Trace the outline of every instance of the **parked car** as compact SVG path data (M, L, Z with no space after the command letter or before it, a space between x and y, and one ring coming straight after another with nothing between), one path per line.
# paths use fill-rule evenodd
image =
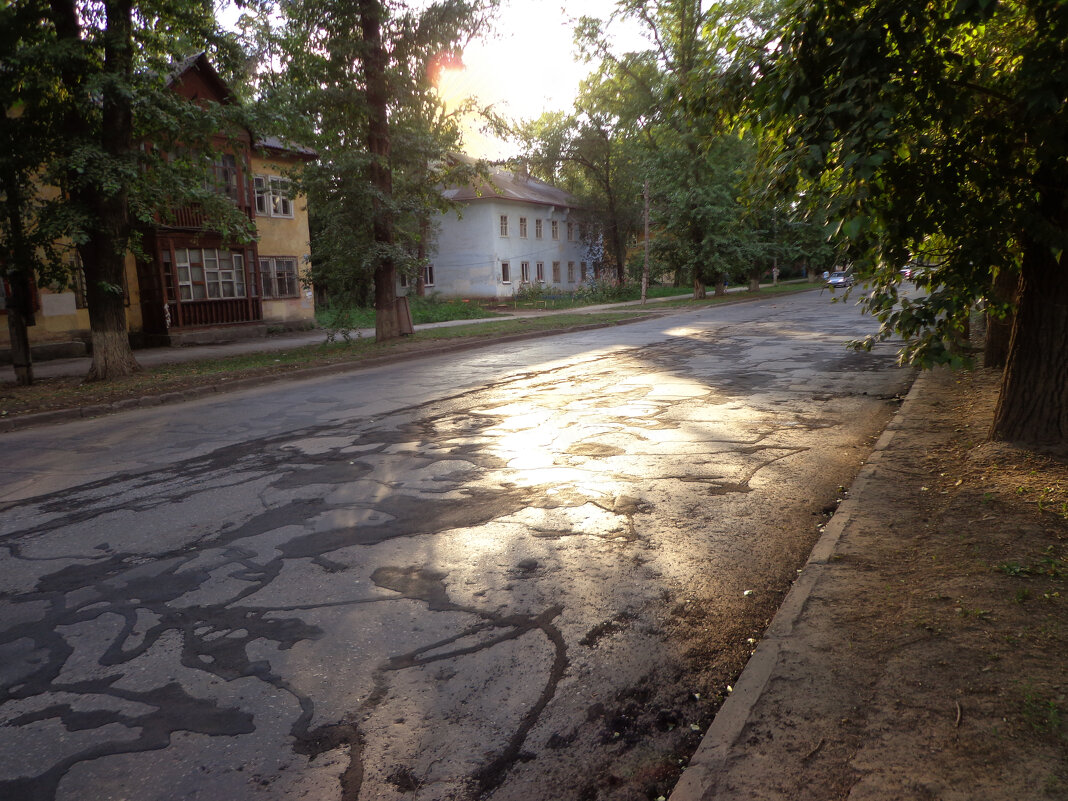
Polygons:
M848 288L854 285L854 280L852 275L843 271L836 271L831 273L827 279L826 284L831 289L841 288Z

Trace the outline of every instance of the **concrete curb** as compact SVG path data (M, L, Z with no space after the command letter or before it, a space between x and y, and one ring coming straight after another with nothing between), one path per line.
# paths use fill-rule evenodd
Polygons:
M715 801L721 776L731 753L769 682L775 673L785 646L793 637L796 625L803 614L814 589L821 581L845 531L862 512L864 494L877 480L876 475L886 452L905 425L917 396L928 379L930 373L922 373L916 377L904 402L885 429L850 487L850 497L843 501L824 529L800 574L785 598L728 697L719 710L671 795L668 801Z

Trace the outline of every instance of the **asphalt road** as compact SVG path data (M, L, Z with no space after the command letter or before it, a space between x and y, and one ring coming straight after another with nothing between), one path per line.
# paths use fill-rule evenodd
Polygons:
M910 373L894 366L892 345L853 354L842 343L875 327L852 307L814 292L367 370L3 436L0 499L0 799L345 799L644 799L668 792L810 549L841 485L848 485L908 384Z

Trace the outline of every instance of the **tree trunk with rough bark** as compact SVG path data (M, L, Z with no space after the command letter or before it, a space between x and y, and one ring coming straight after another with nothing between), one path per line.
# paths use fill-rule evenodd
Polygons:
M986 316L986 333L984 347L984 367L1002 369L1007 363L1014 317L1011 313L1003 318L988 312ZM1000 270L994 280L990 299L997 304L1015 304L1019 285L1019 274L1014 271Z
M27 271L32 270L33 258L26 240L22 213L21 182L17 175L6 175L6 209L14 264L7 266L12 270L7 276L10 292L7 299L7 311L11 358L17 385L29 385L33 383L32 355L29 342L28 328L35 324L31 287Z
M707 297L706 288L704 283L699 276L695 276L693 286L694 295L693 296L695 300L705 299Z
M30 386L34 380L31 349L27 329L35 324L30 283L24 272L20 271L9 275L7 279L11 290L7 300L7 311L11 358L17 385Z
M726 295L727 281L727 277L725 273L721 272L717 275L714 287L714 297L723 297Z
M127 375L139 369L129 344L123 289L126 253L130 234L128 192L118 181L118 189L97 185L85 186L80 175L71 173L71 202L88 216L87 241L78 247L84 269L94 359L86 380L107 380ZM132 0L106 0L104 6L106 27L103 70L107 78L100 93L102 119L98 142L114 168L134 158L132 100L128 89L133 66ZM76 51L83 46L79 9L72 0L51 0L52 16L59 38ZM74 105L64 122L71 134L88 139L95 136L85 111ZM73 60L64 70L64 83L73 91L81 91L84 75Z
M1019 288L1019 301L990 438L1032 445L1068 446L1068 296L1068 282L1065 278L1066 266L1063 253L1055 255L1045 243L1030 242L1025 245Z
M388 58L381 39L383 9L379 0L359 0L361 32L365 47L363 66L368 112L367 148L371 156L369 179L375 190L373 205L373 237L379 251L378 262L374 271L375 295L376 341L387 341L401 336L396 307L396 267L393 255L394 237L394 224L391 206L392 196L392 174L390 164L391 147L387 112L388 92L386 69Z

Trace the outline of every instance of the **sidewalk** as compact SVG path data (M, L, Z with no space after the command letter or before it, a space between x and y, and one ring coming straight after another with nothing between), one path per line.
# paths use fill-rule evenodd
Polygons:
M1065 603L1068 550L1068 514L1052 513L1031 492L1067 488L1068 466L983 440L997 390L996 375L940 372L922 374L822 534L808 561L673 791L669 801L859 801L1068 799L1068 674L1063 659L1068 650L1068 610Z

